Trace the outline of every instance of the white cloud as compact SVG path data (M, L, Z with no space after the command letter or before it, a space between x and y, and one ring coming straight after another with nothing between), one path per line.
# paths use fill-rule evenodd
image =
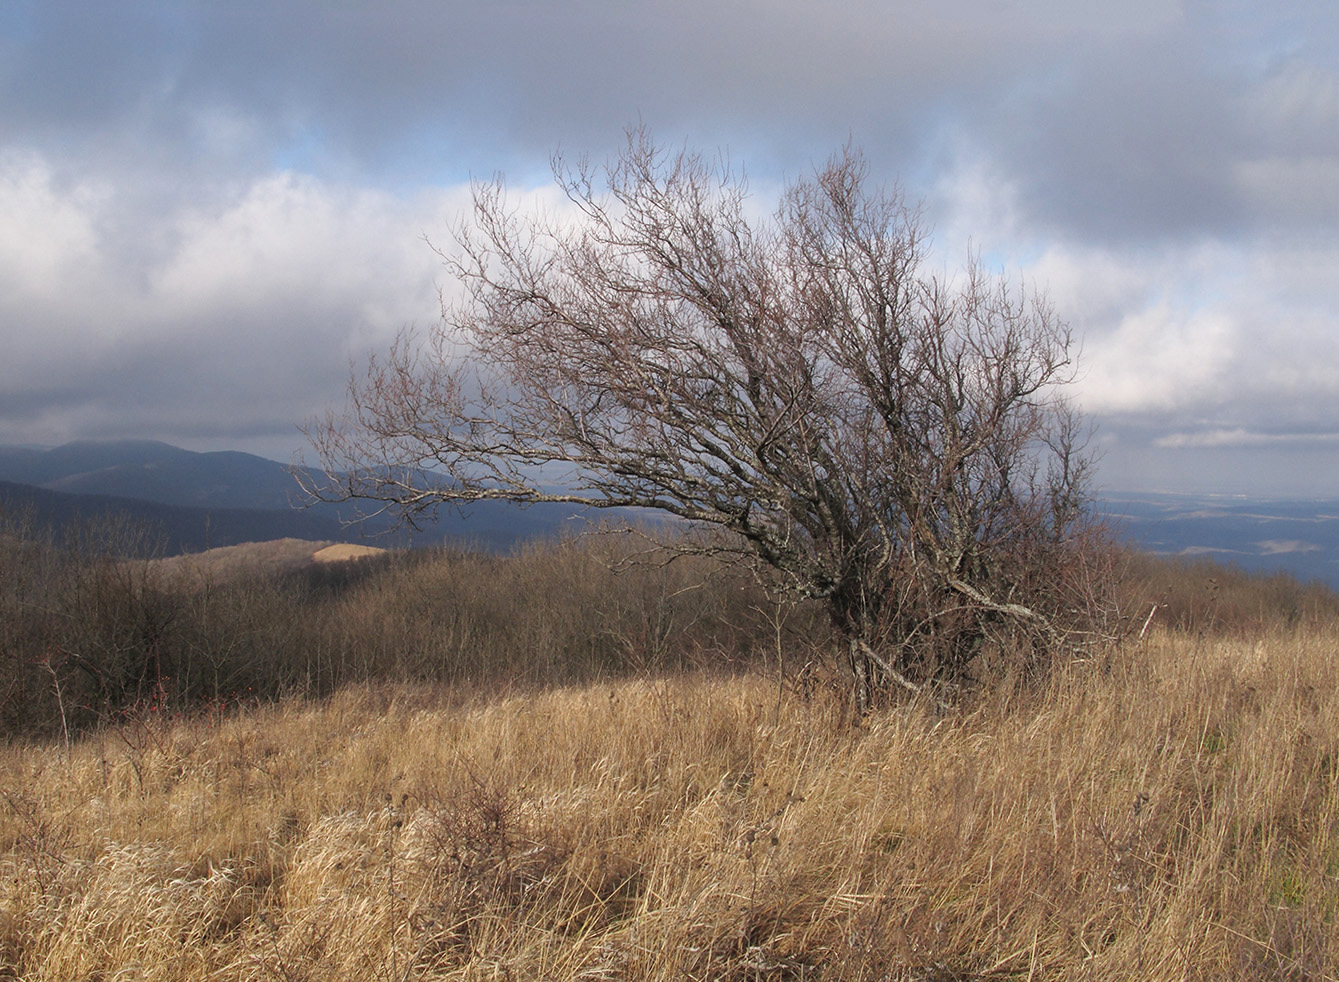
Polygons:
M1239 348L1239 327L1228 315L1216 310L1186 310L1164 301L1126 315L1112 332L1089 338L1085 350L1088 372L1081 384L1081 399L1088 410L1095 413L1150 412L1171 410L1219 400Z
M1312 543L1299 540L1283 540L1272 539L1256 541L1255 545L1259 548L1261 555L1270 556L1323 551L1323 547Z
M970 235L992 266L1044 289L1082 343L1080 374L1074 393L1085 410L1118 432L1134 423L1160 449L1263 447L1251 434L1284 432L1321 433L1339 428L1339 348L1339 234L1321 223L1308 229L1226 237L1206 236L1151 245L1092 242L1068 236L1042 236L1028 218L1014 183L979 144L956 138L956 164L940 178L932 200L940 230L939 245ZM1287 446L1306 447L1301 439Z
M399 194L283 171L209 190L195 201L159 200L160 209L144 208L133 177L85 182L63 188L39 155L0 156L0 211L14 218L0 225L0 323L8 325L0 368L0 442L57 442L82 436L151 436L191 445L224 434L286 434L288 450L269 450L284 458L301 443L296 426L342 401L349 367L386 348L400 329L432 327L440 319L439 290L454 291L426 237L447 246L451 227L471 206L471 188L460 184ZM516 207L564 221L572 207L556 188L512 193Z
M12 150L0 153L0 230L0 282L6 295L43 294L59 289L69 289L86 278L90 262L96 257L97 245L96 214L108 195L108 189L89 179L66 189L58 187L51 169L37 153Z
M384 337L406 323L436 316L430 284L437 262L421 239L422 202L405 202L381 191L330 186L312 178L282 172L256 181L227 202L178 215L173 224L179 245L173 255L151 275L149 289L155 311L163 320L179 322L207 312L212 320L230 315L260 322L302 310L330 317L328 341L335 342L352 330L365 335L370 328ZM272 322L269 329L281 335L294 326ZM448 191L443 198L462 196Z
M383 348L401 327L436 323L439 313L435 280L441 265L421 236L444 226L468 201L468 188L446 188L401 198L373 189L336 185L290 174L275 174L161 214L142 213L143 223L129 234L119 215L133 204L133 189L108 182L61 188L39 158L8 156L0 170L0 210L14 219L0 225L0 313L6 328L5 358L0 359L0 442L69 439L83 434L176 436L213 427L289 429L340 398L349 360ZM148 238L159 245L128 263L124 255Z
M1174 432L1153 440L1153 446L1162 449L1215 448L1234 447L1323 447L1339 443L1339 433L1331 432L1312 433L1305 432L1266 433L1240 428L1227 429L1212 429L1194 432Z

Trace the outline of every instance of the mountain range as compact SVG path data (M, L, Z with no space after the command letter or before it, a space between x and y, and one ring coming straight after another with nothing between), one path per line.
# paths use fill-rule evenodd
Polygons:
M291 466L241 452L199 453L152 441L80 442L52 448L0 447L0 517L19 515L56 529L111 513L123 514L158 531L157 546L168 555L248 542L287 538L402 546L455 542L503 552L530 538L557 535L580 511L569 506L482 502L464 511L445 509L418 531L395 530L387 517L353 524L354 514L347 508L323 502L305 505ZM1151 553L1185 557L1207 557L1255 572L1285 571L1304 581L1321 580L1339 589L1339 499L1297 500L1108 491L1098 503L1125 540Z
M21 516L43 527L59 528L117 513L154 528L157 548L169 555L255 541L295 538L403 547L452 541L501 552L527 539L555 534L579 511L573 507L541 504L524 507L505 502L479 502L463 510L444 509L417 529L398 528L388 515L361 519L351 506L307 501L290 466L249 454L233 451L198 453L155 441L77 442L51 448L0 446L0 515Z

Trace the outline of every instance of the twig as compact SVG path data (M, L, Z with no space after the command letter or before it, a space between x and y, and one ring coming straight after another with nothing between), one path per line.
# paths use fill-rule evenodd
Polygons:
M1159 608L1157 602L1153 603L1144 623L1138 636L1139 641L1143 640L1154 616Z
M71 750L71 740L68 725L67 715L63 699L63 694L59 678L48 653L47 657L41 662L52 677L62 723L63 739L65 754L68 760Z

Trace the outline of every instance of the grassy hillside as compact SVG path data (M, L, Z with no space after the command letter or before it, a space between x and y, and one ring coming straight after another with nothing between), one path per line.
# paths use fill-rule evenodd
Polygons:
M1204 566L1129 558L1119 598L1130 633L1121 645L1061 656L1045 678L986 673L952 694L947 713L925 698L854 716L820 619L771 603L750 577L700 562L611 573L608 563L626 548L608 540L537 546L508 557L439 551L282 568L318 543L258 546L191 570L66 551L10 532L0 538L0 723L0 979L67 980L627 979L632 980L1339 979L1339 600L1326 590ZM275 567L236 576L248 559Z
M10 746L1 765L0 972L22 979L1003 979L1325 979L1339 975L1339 680L1331 633L1277 632L1254 638L1206 640L1162 631L1105 659L1070 663L1040 690L983 697L945 717L912 703L852 722L827 690L784 684L757 671L734 677L700 673L508 694L425 686L358 685L322 701L294 699L233 714L174 719L152 713L105 728L72 746Z

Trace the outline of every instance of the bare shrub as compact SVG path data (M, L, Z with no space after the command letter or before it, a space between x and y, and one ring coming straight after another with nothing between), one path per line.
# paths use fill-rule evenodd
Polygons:
M328 600L326 626L317 627L308 647L348 649L358 677L413 678L461 682L542 685L637 672L655 674L707 664L720 668L751 664L760 654L763 632L755 611L766 595L752 578L710 556L670 564L639 563L619 573L614 568L629 555L625 542L596 537L527 545L510 556L443 550L402 557L385 571Z
M767 596L752 576L711 556L637 565L614 571L635 549L625 540L596 537L530 544L509 557L447 549L400 553L276 573L266 572L274 551L258 545L192 565L122 558L85 537L82 547L62 546L16 521L0 538L0 733L40 737L76 733L100 724L128 725L150 711L170 713L233 706L295 693L320 696L357 681L418 680L480 686L546 685L633 673L653 675L705 665L722 669L753 664L776 641L759 616ZM803 616L791 616L784 640L799 641L813 627ZM260 566L248 576L240 563L246 554L258 557Z
M515 213L500 183L476 186L472 220L456 229L457 248L442 258L469 296L421 346L408 334L350 386L351 409L310 428L328 479L314 494L397 509L408 518L443 504L495 499L651 509L722 530L709 551L773 569L782 587L821 603L846 642L860 702L896 683L918 690L927 679L957 679L984 644L1045 652L1077 626L1070 578L1087 579L1083 548L1093 517L1085 499L1090 470L1082 423L1061 396L1073 373L1070 333L1042 296L989 276L978 262L950 279L925 270L926 238L920 217L895 190L873 187L861 155L849 149L786 190L771 221L753 220L743 179L693 153L666 154L636 132L608 170L554 168L579 217L570 225Z
M115 516L69 525L58 534L37 528L21 516L8 516L0 528L0 625L0 657L7 669L5 682L0 682L0 718L6 731L39 735L85 725L98 716L161 691L167 673L164 659L179 611L178 599L157 585L149 569L158 540L141 526Z

